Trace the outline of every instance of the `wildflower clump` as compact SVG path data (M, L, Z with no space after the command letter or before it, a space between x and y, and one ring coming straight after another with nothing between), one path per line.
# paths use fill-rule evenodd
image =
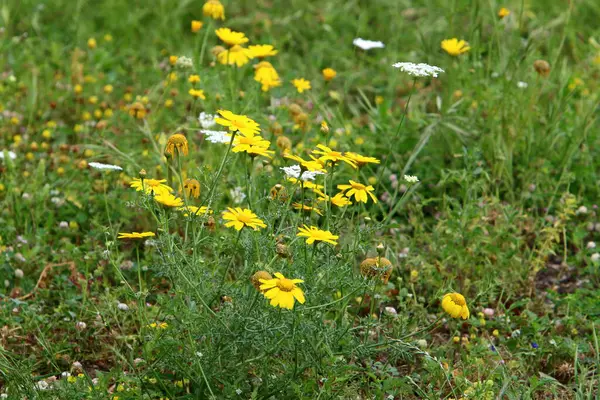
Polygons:
M470 313L466 301L463 295L459 293L454 292L444 295L442 302L442 307L451 317L456 318L469 319Z

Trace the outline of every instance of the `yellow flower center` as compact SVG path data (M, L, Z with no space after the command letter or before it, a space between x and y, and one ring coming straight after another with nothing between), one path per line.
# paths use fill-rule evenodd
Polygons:
M241 213L236 216L237 220L246 224L252 222L253 217L250 215Z
M290 292L291 291L295 288L295 284L290 280L286 278L279 278L277 282L277 287L281 290L286 292Z
M451 297L454 303L459 306L463 306L467 304L466 303L465 299L462 295L455 293L456 294L452 294Z

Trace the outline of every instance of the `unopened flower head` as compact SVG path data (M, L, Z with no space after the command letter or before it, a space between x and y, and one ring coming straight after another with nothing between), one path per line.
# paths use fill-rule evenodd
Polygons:
M398 63L393 64L393 67L398 68L402 71L407 73L410 75L420 77L425 77L429 76L433 77L437 77L439 73L446 72L441 68L424 63L401 62L396 62Z
M364 50L368 50L376 48L384 48L385 46L383 42L379 41L366 40L361 38L355 38L353 42L354 45Z

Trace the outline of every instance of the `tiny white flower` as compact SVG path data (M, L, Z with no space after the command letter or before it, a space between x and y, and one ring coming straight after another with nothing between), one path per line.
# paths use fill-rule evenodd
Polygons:
M26 258L20 253L16 253L14 256L17 261L18 259L18 261L23 263L26 262Z
M7 152L9 158L14 160L18 156L12 151L6 151L6 154ZM5 150L1 150L3 151L0 151L0 159L4 159L5 156L4 155Z
M586 249L591 249L596 248L596 243L592 241L591 241L589 242L588 242L586 246L588 248Z
M521 89L526 89L528 87L528 83L521 81L520 80L517 84L517 87Z
M583 214L587 214L588 210L587 207L582 205L576 210L576 214L578 215Z
M223 143L228 144L231 140L231 135L226 131L201 130L201 131L205 136L206 140L212 143Z
M18 279L22 279L24 277L24 273L22 269L16 269L14 272L16 278Z
M61 377L68 377L72 375L67 371L65 371L61 373Z
M62 229L68 229L69 227L69 225L67 221L61 221L59 224L59 228Z
M118 303L117 308L122 311L128 311L129 309L128 305L124 303Z
M95 162L91 162L87 164L93 168L101 170L123 170L123 168L119 166L115 165L101 163Z
M235 392L239 395L243 394L242 393L242 390L238 388L238 389L235 390Z
M40 390L46 390L50 387L49 386L48 382L42 380L36 383L36 388Z
M600 261L600 253L595 253L591 255L591 261L595 263L599 261Z
M82 331L86 329L87 325L85 322L80 321L76 323L76 329Z
M383 48L386 46L380 41L376 41L366 40L361 38L357 38L353 40L353 44L358 47L364 50L368 50L376 48Z
M211 128L212 127L216 124L215 120L216 116L205 112L201 112L199 115L198 120L202 128L207 129Z
M385 313L391 316L397 316L397 312L395 308L393 307L387 306L389 307L385 307L384 312L385 310Z
M238 186L231 190L230 189L230 194L234 203L239 204L243 202L246 197L246 195L242 192L242 188Z
M198 358L199 356L199 358L203 357L203 353L202 353L198 351L198 352L195 353Z
M404 175L404 180L410 183L415 183L419 182L419 180L417 176L408 175Z
M420 63L416 64L411 62L398 62L394 64L393 63L393 67L398 68L402 71L407 73L410 75L420 77L426 77L428 76L437 77L439 73L446 72L441 68L424 63Z

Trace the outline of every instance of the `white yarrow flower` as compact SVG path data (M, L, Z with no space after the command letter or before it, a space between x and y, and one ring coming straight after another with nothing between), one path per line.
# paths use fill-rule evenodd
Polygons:
M175 65L175 66L182 69L189 69L193 68L193 62L191 58L185 56L181 56L177 58Z
M206 140L212 143L223 143L228 144L231 140L231 135L226 131L201 130L200 132L204 134Z
M101 170L123 170L123 168L119 166L115 165L101 163L95 162L91 162L87 164L93 168Z
M247 195L243 193L242 188L238 186L233 189L230 190L230 195L232 199L235 204L239 204L243 202Z
M393 67L398 68L402 71L407 73L410 75L420 77L426 77L428 76L437 77L439 73L446 72L441 68L424 63L420 63L416 64L411 62L398 62L394 64L393 63Z
M411 183L415 183L419 182L419 180L417 176L408 175L404 175L404 180L407 182Z
M299 165L293 165L289 167L282 167L281 169L283 170L287 177L292 178L299 178L303 181L314 180L317 175L324 174L320 171L304 171L301 175L301 169Z
M205 112L201 112L199 115L198 120L202 128L207 129L211 128L212 127L216 124L215 120L216 116Z
M7 151L8 156L9 158L15 160L17 156L15 155L17 154L12 151ZM5 150L1 150L3 151L0 151L0 159L4 159L5 156L4 155Z
M375 41L367 40L360 38L355 38L353 42L354 45L364 50L368 50L376 48L383 48L386 46L380 41Z

